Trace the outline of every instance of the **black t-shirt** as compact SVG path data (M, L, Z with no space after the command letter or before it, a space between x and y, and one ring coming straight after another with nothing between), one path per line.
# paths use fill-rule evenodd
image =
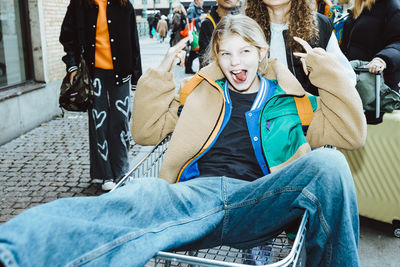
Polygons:
M264 176L261 169L258 164L254 152L246 123L245 112L249 111L253 103L257 93L245 94L238 93L230 90L230 94L232 105L232 113L228 123L221 133L213 146L198 162L198 167L200 172L200 176L225 176L245 180L252 181L260 177Z

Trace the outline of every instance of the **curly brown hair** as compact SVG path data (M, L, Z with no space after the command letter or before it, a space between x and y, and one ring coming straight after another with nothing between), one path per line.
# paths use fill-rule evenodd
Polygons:
M79 3L84 6L92 6L94 4L94 0L79 0ZM121 6L125 6L128 2L130 0L119 0L118 2Z
M299 37L314 45L318 43L319 39L319 33L317 21L314 15L314 11L315 5L314 1L308 0L292 0L290 3L290 9L287 17L289 26L287 47L292 47L294 51L301 51L302 49L301 45L294 41L293 38L295 36ZM261 0L246 0L245 7L245 14L255 20L260 25L264 32L268 43L270 42L271 35L270 26L270 20L267 5Z

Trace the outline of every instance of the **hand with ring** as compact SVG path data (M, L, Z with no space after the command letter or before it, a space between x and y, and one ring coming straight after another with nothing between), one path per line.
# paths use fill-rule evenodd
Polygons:
M386 67L386 64L384 60L380 58L376 57L375 57L366 65L369 69L369 72L375 74L382 73Z

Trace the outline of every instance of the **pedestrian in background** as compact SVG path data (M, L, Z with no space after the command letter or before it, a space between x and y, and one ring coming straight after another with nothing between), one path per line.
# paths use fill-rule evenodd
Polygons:
M158 23L157 26L156 30L160 37L160 43L164 42L164 40L168 32L168 28L167 17L164 15L162 15L161 18Z
M193 0L190 4L188 8L187 13L188 22L191 23L193 18L195 21L195 26L198 32L200 31L201 27L202 20L204 20L207 15L208 14L202 14L203 10L202 9L204 1L202 0ZM194 59L198 57L198 53L199 52L190 50L187 54L187 55L185 63L185 73L188 74L193 74L195 73L192 68L192 66Z
M270 47L269 57L278 59L282 63L293 73L307 91L314 95L318 95L318 89L310 81L304 70L300 58L293 56L293 52L300 52L303 48L293 39L294 35L307 41L313 47L321 47L336 57L354 85L356 84L356 76L350 64L340 49L335 35L333 31L333 24L328 18L321 14L314 12L315 8L315 2L306 0L284 0L280 1L270 0L246 0L245 9L246 14L258 22L263 29Z
M170 44L171 48L173 46L180 41L183 37L180 33L180 31L184 30L186 25L186 11L183 5L179 3L178 5L174 7L172 20L170 30L171 28L171 33Z
M95 88L93 108L89 110L90 172L91 179L103 179L102 189L107 191L112 189L115 185L115 180L125 175L129 168L128 155L130 133L129 129L130 111L130 90L131 84L136 84L142 73L140 54L135 12L133 7L128 0L71 0L61 27L60 41L64 48L66 55L62 58L65 63L72 82L77 71L81 50L88 65L90 74Z
M331 1L332 0L315 0L316 4L316 10L317 12L326 16L330 15L329 14L329 11L333 4Z
M156 35L156 31L158 23L161 17L160 12L157 12L154 16L152 22L152 28L155 30L152 30L153 35Z
M340 47L349 60L361 60L369 62L368 67L371 73L383 73L386 84L396 91L400 91L400 1L396 0L355 0L354 5L349 11L349 17L345 22L343 32L343 41Z
M149 28L149 34L150 38L153 38L153 29L156 30L153 27L153 23L154 17L149 15L147 18L147 20Z
M236 13L235 8L239 0L216 0L218 6L213 6L209 14L201 23L201 29L199 33L199 46L200 46L198 54L199 54L199 58L200 66L203 67L208 64L204 59L204 55L205 55L209 44L211 39L212 34L216 26L221 19L223 17L227 15Z

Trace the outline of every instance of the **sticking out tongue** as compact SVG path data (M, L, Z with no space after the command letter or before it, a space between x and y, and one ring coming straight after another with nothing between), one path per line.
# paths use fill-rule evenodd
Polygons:
M238 73L234 73L235 78L240 81L242 81L242 82L246 80L246 71L243 70Z

